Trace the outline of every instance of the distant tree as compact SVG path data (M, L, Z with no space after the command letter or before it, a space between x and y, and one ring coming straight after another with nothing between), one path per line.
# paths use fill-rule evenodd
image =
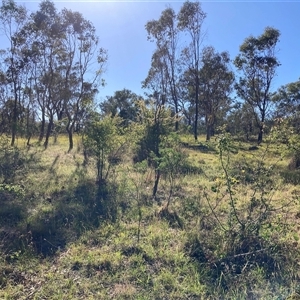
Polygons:
M235 109L233 109L227 118L227 128L230 133L234 135L241 135L241 134L245 136L246 140L250 140L251 136L257 133L257 125L255 121L255 118L253 118L253 110L249 103L245 102L244 103L240 103L236 105Z
M277 118L288 118L289 122L299 134L300 130L300 80L297 81L287 84L279 88L278 90L274 95L273 99L277 105Z
M221 114L222 110L225 111L229 109L230 101L229 95L233 89L234 75L229 66L230 59L228 52L216 53L213 47L207 47L203 49L202 60L202 66L199 73L199 89L200 105L204 112L206 128L206 140L209 141L211 136L214 135L214 128L217 121L217 117Z
M276 112L274 120L275 126L279 127L281 135L280 138L281 142L284 142L288 147L288 151L292 156L289 163L288 168L292 171L300 169L300 80L293 82L289 83L279 88L277 92L273 96L273 100L277 106ZM293 178L295 174L291 173ZM297 182L297 179L294 181Z
M98 48L98 39L95 28L90 21L86 20L80 13L65 9L61 13L61 21L64 32L64 36L62 41L63 45L63 50L58 53L59 71L62 81L62 88L60 97L63 99L63 110L67 119L66 129L69 137L69 152L73 147L73 133L83 113L93 100L98 89L107 59L107 52L102 48Z
M6 101L2 103L0 110L0 122L2 134L3 133L9 134L11 131L11 127L13 123L14 112L15 113L17 114L17 118L18 122L22 117L22 120L25 116L25 107L21 105L20 105L19 101L17 104L16 111L14 111L15 109L15 103L14 99L10 98L12 99L6 99Z
M280 33L278 30L271 27L267 27L262 35L256 38L252 36L246 39L240 47L240 54L235 58L234 63L238 70L241 72L242 76L239 81L235 86L238 96L248 102L253 111L253 116L255 119L259 129L258 138L258 143L262 143L265 123L268 111L272 102L271 99L271 84L276 74L276 68L280 65L277 57L276 56L276 46L279 40Z
M29 130L29 123L39 115L41 122L39 140L42 141L46 132L44 146L47 147L50 135L54 128L55 123L59 122L61 126L65 127L69 137L69 150L73 149L73 132L82 128L82 121L87 115L89 106L93 104L94 98L98 90L99 85L103 83L101 79L107 59L107 52L98 46L98 40L94 26L79 13L64 9L57 13L54 3L49 0L42 1L38 11L27 17L26 9L17 5L11 0L3 0L0 10L0 20L1 30L6 36L9 43L9 49L0 51L0 71L1 107L5 101L13 100L14 105L7 105L6 109L11 107L11 131L12 137L11 144L14 145L17 129L23 133ZM21 118L18 113L21 106L26 108L26 116Z
M191 39L190 45L182 50L182 59L186 65L189 72L193 79L193 84L195 88L195 102L194 100L195 106L194 131L194 137L197 142L198 136L198 131L197 131L199 111L199 93L200 75L199 73L201 65L201 50L200 48L203 40L204 34L202 30L202 26L206 15L203 11L199 2L191 2L187 1L182 6L178 15L178 26L179 30L186 31L189 35Z
M148 94L149 98L155 99L157 103L157 106L165 105L167 101L168 91L168 82L167 77L168 75L165 66L164 60L161 55L159 50L156 50L152 56L151 67L148 73L147 77L142 83L142 87L145 89L149 89L151 92Z
M180 85L180 101L181 103L182 113L187 124L189 126L192 128L194 127L195 111L195 92L194 77L191 71L189 70L185 70L181 75L179 83ZM201 112L198 104L198 120Z
M102 112L106 115L110 115L113 117L117 115L123 119L123 125L128 125L132 121L136 121L138 110L137 102L140 97L131 91L127 89L123 89L115 92L113 96L107 96L105 100L100 103L100 108Z

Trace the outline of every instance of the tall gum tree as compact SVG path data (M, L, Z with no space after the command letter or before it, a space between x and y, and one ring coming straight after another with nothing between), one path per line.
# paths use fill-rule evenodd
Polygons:
M179 113L179 92L178 90L179 86L178 82L179 78L179 70L178 66L179 56L178 44L179 32L177 25L177 17L174 10L171 8L166 8L161 14L160 19L150 21L145 25L148 35L148 40L156 43L156 50L152 57L152 65L145 83L149 82L153 79L155 74L160 74L162 82L162 88L161 93L163 93L166 101L172 106L176 115ZM175 130L178 130L179 123L176 120L175 125Z
M25 71L27 62L24 61L19 46L19 40L16 36L20 29L27 20L27 10L22 6L18 5L12 0L3 0L0 9L0 31L6 36L8 43L8 47L6 50L2 51L3 57L2 71L1 72L4 76L1 82L10 87L11 94L8 99L13 99L13 101L11 131L11 145L14 146L17 133L18 121L18 108L21 104L21 100L23 96L22 91L25 88L21 79L27 72Z
M269 109L272 102L271 84L276 74L276 69L280 64L276 55L276 46L279 41L280 31L271 27L267 27L262 35L255 37L252 36L248 37L240 47L240 54L235 58L234 63L241 75L238 83L236 83L235 88L239 97L248 102L252 108L254 117L259 130L257 141L259 145L263 140L264 126Z
M190 37L191 41L189 46L183 49L182 54L182 59L185 63L187 68L193 79L193 84L195 88L195 107L194 130L194 136L196 142L198 139L198 131L197 131L199 112L199 89L200 77L199 73L201 65L201 47L205 34L202 29L203 23L206 17L206 13L204 13L199 2L192 2L187 1L183 5L178 15L178 26L179 30L187 32Z
M222 110L228 110L230 103L229 95L233 89L234 75L229 66L230 60L229 54L226 52L217 53L212 46L203 48L202 60L202 66L199 75L199 90L200 104L205 116L206 132L206 140L209 141L211 136L214 135L214 128L216 123L216 119Z
M39 10L31 15L31 19L24 29L28 33L29 51L28 51L32 64L32 70L33 92L36 104L40 111L41 122L39 138L40 143L43 140L45 131L46 121L48 121L44 145L47 149L50 135L54 125L55 114L58 108L62 106L62 101L59 95L59 88L61 79L57 71L58 67L57 53L62 50L62 44L63 32L60 19L53 2L47 0L41 2L40 5Z
M63 84L62 95L64 112L67 118L67 124L66 128L69 139L69 151L73 149L73 133L76 125L86 109L92 102L99 86L101 83L101 77L105 69L105 65L107 60L107 52L102 48L98 48L98 38L96 35L95 27L79 13L64 9L61 14L61 18L65 34L63 40L63 51L59 52L60 72ZM96 65L96 69L92 67Z

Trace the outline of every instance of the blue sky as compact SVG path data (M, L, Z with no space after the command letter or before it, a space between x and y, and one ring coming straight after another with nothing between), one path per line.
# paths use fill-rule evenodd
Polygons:
M107 95L113 95L114 91L126 88L138 94L143 94L141 87L141 81L145 79L150 66L151 57L155 46L147 40L145 25L149 20L158 19L161 13L169 4L177 13L184 1L96 1L54 1L58 10L64 7L81 12L85 18L91 21L97 29L97 33L100 39L100 46L108 50L109 59L106 72L104 76L107 83L106 87L99 91L99 100ZM238 53L240 44L250 35L258 36L263 33L265 27L270 26L280 29L281 35L278 47L278 56L282 65L278 69L277 76L272 84L275 91L281 85L300 79L300 1L239 1L202 1L202 9L208 14L204 26L207 34L203 45L212 45L219 51L228 51L233 60ZM23 4L30 10L34 11L38 9L39 1L25 1L17 1ZM0 43L4 37L0 36Z

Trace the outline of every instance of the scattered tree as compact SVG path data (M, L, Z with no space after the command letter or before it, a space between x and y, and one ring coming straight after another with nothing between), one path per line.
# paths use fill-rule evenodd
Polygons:
M123 125L128 126L130 122L136 121L138 111L138 107L137 102L139 98L136 94L131 91L127 89L123 89L115 92L113 96L107 96L105 101L101 102L100 105L101 112L102 112L106 115L112 115L112 117L117 115L123 119Z
M235 86L238 96L247 101L252 108L255 120L259 129L257 142L262 143L265 123L268 112L272 103L271 84L276 74L276 68L280 65L277 57L276 56L276 46L279 40L280 33L278 30L271 27L267 27L262 35L256 38L252 36L246 39L240 47L240 53L233 62L237 68L242 74L239 81ZM254 113L256 110L258 114Z
M199 76L199 88L200 104L205 114L206 132L206 140L209 141L211 136L214 135L216 120L218 115L223 110L227 111L230 104L230 100L229 95L232 90L234 79L234 75L232 71L230 71L229 64L230 60L228 52L216 53L213 47L207 47L203 49L202 61L202 65Z
M159 19L150 21L146 24L146 28L148 35L148 40L156 42L156 50L152 57L152 63L149 71L148 76L144 82L144 86L149 86L156 75L160 75L161 79L161 86L162 88L160 92L164 98L164 102L168 102L174 109L174 112L177 116L179 112L179 86L178 82L179 78L179 68L178 64L179 60L178 41L179 31L177 25L177 20L175 12L172 8L167 8L162 13ZM176 120L175 127L176 132L178 129L179 123Z
M299 133L300 123L300 81L296 81L281 87L274 95L273 99L277 105L277 118L287 118L295 130Z
M200 75L199 73L201 65L201 50L200 48L203 41L204 35L202 28L203 23L206 17L206 15L203 11L199 2L192 2L187 1L183 5L178 15L178 28L183 31L186 31L189 35L191 39L190 45L182 50L182 58L186 65L189 72L193 79L193 85L195 89L195 107L194 130L194 137L197 142L198 139L198 131L197 131L199 111L199 93Z

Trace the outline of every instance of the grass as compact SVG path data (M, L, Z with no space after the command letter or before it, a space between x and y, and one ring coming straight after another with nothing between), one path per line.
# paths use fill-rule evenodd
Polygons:
M273 144L266 150L267 145L263 144L257 150L249 150L250 144L236 142L228 171L235 180L233 184L235 207L240 218L250 228L246 237L242 237L240 224L233 218L226 178L220 164L217 139L207 144L202 136L196 144L191 137L182 136L183 148L188 158L188 166L175 179L170 207L166 210L170 186L166 177L162 177L156 202L151 197L155 173L149 168L142 173L134 169L131 162L131 150L123 154L122 163L112 166L110 178L104 191L99 191L96 181L95 164L92 160L85 166L80 139L75 141L76 149L68 153L68 138L61 136L45 150L34 141L31 147L27 148L24 141L18 139L18 149L12 150L7 145L7 151L17 151L19 156L18 167L7 182L0 186L1 203L0 216L0 299L283 299L296 290L300 275L298 271L300 227L296 225L300 216L299 203L300 188L295 181L287 180L283 173L287 172L288 158L281 158L282 149ZM253 218L259 209L253 203L249 221L249 209L253 193L267 197L271 209L257 236L249 234ZM272 173L273 184L256 191L255 170L263 161L265 169L276 163Z

